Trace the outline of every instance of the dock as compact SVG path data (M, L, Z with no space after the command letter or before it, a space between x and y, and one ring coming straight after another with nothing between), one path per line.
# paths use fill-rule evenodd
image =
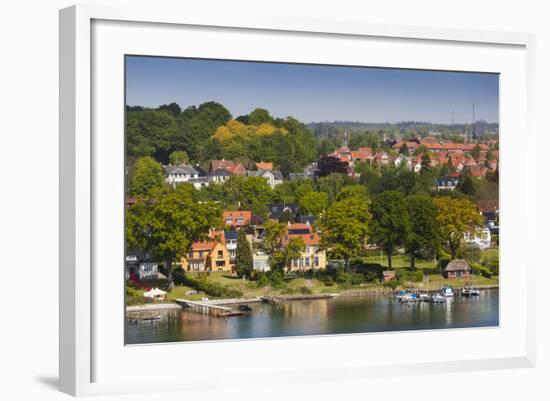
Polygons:
M208 301L195 301L183 299L176 299L177 304L184 308L188 308L190 311L203 314L210 314L217 317L224 317L239 316L244 314L243 312L235 310L229 307L223 306L216 303L212 303Z

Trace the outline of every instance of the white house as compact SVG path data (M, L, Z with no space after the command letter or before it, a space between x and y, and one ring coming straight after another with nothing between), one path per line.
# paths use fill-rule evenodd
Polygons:
M210 182L221 183L225 182L228 178L232 176L233 174L226 170L222 169L218 169L208 174L208 181Z
M465 233L464 238L465 242L467 245L481 249L486 249L490 248L491 244L491 232L488 227L484 227L478 231L475 235L468 234L470 233Z
M253 258L253 269L257 271L266 272L270 270L269 261L269 257L267 254L262 251L256 251L258 252L253 252L252 256Z
M412 163L410 159L410 158L401 154L399 156L398 155L394 161L394 164L396 168L401 166L402 164L406 163L407 169L411 171Z
M282 184L283 180L282 172L278 171L263 170L259 170L257 171L247 171L247 176L257 176L265 178L268 184L271 188L273 188L277 185Z
M163 167L165 171L167 184L168 183L175 186L176 184L188 182L192 179L196 179L199 178L199 172L192 167L188 165L182 165L176 166L168 165Z

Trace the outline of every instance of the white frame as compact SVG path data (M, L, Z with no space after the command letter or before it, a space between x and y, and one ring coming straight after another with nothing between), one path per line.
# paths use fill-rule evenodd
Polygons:
M524 47L527 55L527 74L526 81L528 138L533 139L534 82L534 35L526 34L366 24L361 22L301 20L273 17L255 18L244 16L238 20L232 19L229 26L223 16L186 15L180 10L135 7L122 9L105 6L78 5L61 10L60 15L60 390L73 395L85 395L133 391L126 385L92 383L94 339L92 335L92 238L94 205L92 201L92 176L94 169L92 158L93 144L91 130L91 29L93 20L133 21L190 25L209 27L221 27L361 36L486 44L516 45ZM535 366L534 284L527 284L526 339L525 354L519 357L400 365L363 366L353 371L332 369L305 370L293 380L303 380L308 378L369 377L405 373L414 366L415 373L449 372L472 370ZM177 385L173 388L200 388L201 381L187 385ZM525 266L532 277L534 273L533 261L528 261ZM527 216L536 216L535 206L527 210ZM138 389L150 391L156 389L154 385ZM528 219L534 233L534 219Z

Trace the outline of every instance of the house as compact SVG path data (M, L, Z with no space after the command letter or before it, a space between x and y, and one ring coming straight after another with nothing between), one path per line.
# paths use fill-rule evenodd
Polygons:
M491 231L489 227L484 227L477 230L475 234L465 233L464 238L465 243L470 246L481 249L486 249L490 248L491 244Z
M168 165L163 167L165 172L166 178L167 183L174 186L180 183L188 182L192 179L198 179L199 175L198 171L191 166L187 165L180 165L176 166Z
M312 226L316 223L317 219L317 216L315 215L304 215L300 216L300 223L304 224L308 224Z
M304 241L305 247L304 251L301 254L300 258L292 260L290 270L295 271L300 270L300 271L312 269L316 270L321 269L325 269L327 264L326 255L326 251L320 248L321 243L320 236L315 232L310 224L296 223L288 223L283 243L286 243L294 238L300 238Z
M440 190L455 190L457 185L458 185L459 179L458 177L450 176L450 175L443 179L437 179L437 189Z
M234 227L235 229L239 229L240 227L245 226L250 224L252 215L251 211L223 211L223 220L225 225Z
M273 169L273 163L271 162L264 162L263 161L255 163L257 170L265 170L272 171Z
M381 152L379 152L375 155L374 156L372 160L377 164L386 165L390 162L390 157L388 153L383 151Z
M471 273L472 269L469 265L466 260L462 259L455 259L450 261L443 271L443 275L447 278L456 278L469 277Z
M273 203L268 205L269 210L268 214L268 218L272 220L278 221L283 213L283 212L287 211L291 213L293 218L295 218L297 214L299 209L297 204L291 203Z
M218 169L208 174L208 181L211 182L218 183L222 183L226 181L227 179L233 175L232 173L226 170L222 169Z
M408 170L411 170L412 166L412 162L411 162L410 158L404 155L401 154L397 156L394 161L394 164L396 168L401 166L402 164L406 166Z
M487 172L487 168L476 164L477 165L469 166L469 170L471 174L472 177L480 179L484 177L485 176Z
M229 230L231 231L225 231L224 234L225 244L227 249L229 253L229 261L231 265L235 264L237 245L237 243L238 231L234 230Z
M192 185L196 188L195 189L199 190L208 186L209 185L209 181L208 177L200 177L200 176L197 178L191 178L189 181L190 184L194 184Z
M229 253L223 239L223 232L211 232L209 240L194 242L191 247L189 254L181 258L181 268L185 271L203 272L222 271L232 271L232 266L230 263Z
M256 171L248 171L246 176L257 177L262 177L267 180L268 185L272 188L283 183L283 176L280 171L262 170Z
M270 270L269 261L269 256L265 253L262 251L257 251L252 253L253 265L253 269L256 271L266 272Z
M211 160L210 172L214 172L218 170L224 170L232 174L230 175L245 176L246 174L246 170L242 163L234 162L235 161L222 159L223 160Z

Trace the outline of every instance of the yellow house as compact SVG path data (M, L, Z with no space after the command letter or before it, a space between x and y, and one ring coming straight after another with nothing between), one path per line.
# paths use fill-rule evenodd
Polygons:
M232 266L230 262L229 252L225 244L223 232L212 232L210 235L211 239L193 243L190 253L188 255L181 258L181 268L186 271L204 272L223 271L232 272Z
M300 258L292 260L290 268L291 271L301 271L313 269L316 270L322 270L326 268L327 261L326 258L326 252L324 249L320 249L321 241L319 236L309 224L296 223L292 224L289 223L287 227L285 238L285 242L293 238L301 237L304 242L305 248L301 254Z

